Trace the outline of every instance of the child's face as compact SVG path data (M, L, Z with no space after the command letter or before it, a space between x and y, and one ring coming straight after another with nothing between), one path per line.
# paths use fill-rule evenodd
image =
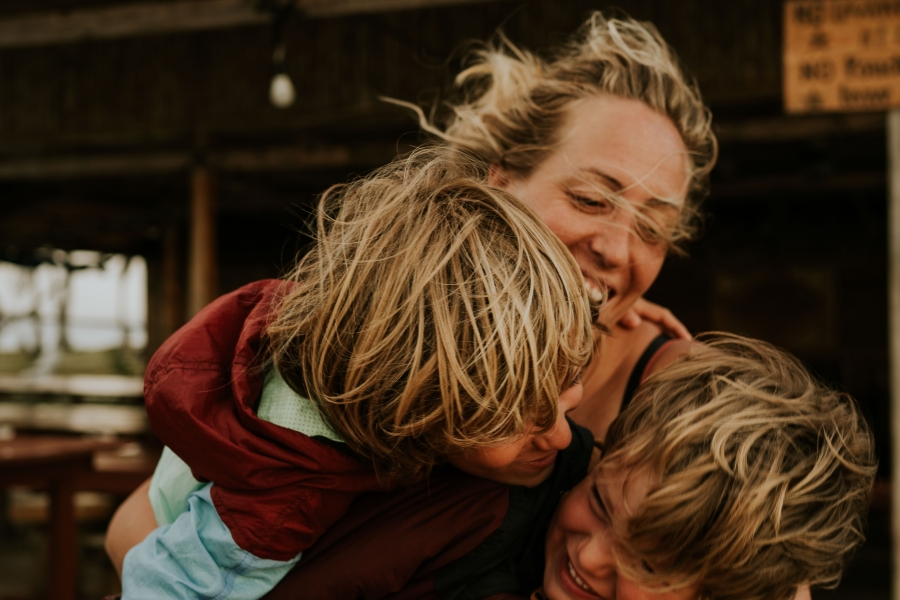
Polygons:
M534 487L547 479L553 470L558 452L568 447L572 437L571 429L564 416L580 403L583 392L583 388L579 379L560 395L557 421L552 429L543 433L526 432L513 440L489 447L482 447L453 454L449 458L450 463L466 473L507 484Z
M636 511L653 483L653 477L646 471L630 471L602 465L563 498L548 532L544 584L546 595L553 600L577 599L586 600L693 600L698 597L698 588L694 584L673 591L655 592L618 573L618 566L612 551L615 543L615 532L624 530L628 517ZM651 571L654 566L635 561L633 568L638 571ZM626 477L630 474L631 478L625 487Z

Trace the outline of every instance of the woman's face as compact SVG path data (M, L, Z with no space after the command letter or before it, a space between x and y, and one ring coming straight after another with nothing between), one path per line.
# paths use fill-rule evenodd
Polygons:
M616 193L636 210L649 215L665 230L671 230L677 222L687 189L686 149L678 132L669 118L658 113L640 101L602 95L580 101L572 107L562 127L560 142L552 153L526 177L517 177L495 167L491 173L491 183L507 189L536 211L573 254L589 287L598 281L608 289L609 299L602 312L605 323L616 323L650 286L658 274L666 253L665 243L647 243L634 231L632 217L627 210L614 206L603 196L602 191ZM676 206L661 202L661 198L675 202Z
M558 452L568 447L573 436L565 415L580 403L583 393L582 385L579 378L560 395L557 421L550 430L542 433L529 431L511 441L488 447L483 447L451 454L448 460L452 465L469 474L511 485L534 487L548 478L553 470Z
M634 471L626 483L629 471L605 466L597 469L570 492L561 502L548 532L544 581L544 588L548 597L554 600L695 600L698 596L698 587L694 585L664 592L655 592L618 573L618 565L612 551L616 540L616 532L624 530L630 514L634 513L643 501L652 484L652 477L645 471ZM634 561L633 568L638 571L652 571L653 566Z

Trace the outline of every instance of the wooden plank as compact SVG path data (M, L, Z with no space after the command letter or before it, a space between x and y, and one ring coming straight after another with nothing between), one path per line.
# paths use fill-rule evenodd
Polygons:
M0 47L35 46L75 42L83 40L118 38L142 35L161 34L265 24L270 23L273 15L261 9L258 0L183 0L171 2L149 2L66 11L35 13L12 17L0 20ZM298 12L309 17L331 17L354 14L413 9L495 0L297 0L296 7Z
M832 111L865 111L882 110L900 105L900 0L791 0L785 3L783 60L784 70L784 100L786 111L793 113Z
M888 137L889 199L888 218L888 233L889 255L888 269L889 317L889 358L890 390L892 486L892 508L891 513L893 596L894 600L900 600L900 109L894 109L888 113L887 123Z

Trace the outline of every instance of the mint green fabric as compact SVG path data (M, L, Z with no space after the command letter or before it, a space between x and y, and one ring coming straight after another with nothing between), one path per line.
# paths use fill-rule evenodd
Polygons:
M342 438L335 432L309 399L299 395L291 389L274 367L267 374L257 414L262 419L292 430L300 432L312 437L318 436L327 438L337 442L343 442Z
M266 375L257 413L261 419L289 429L303 433L311 437L320 436L339 442L343 442L342 438L334 431L309 399L299 395L290 388L275 368L270 368ZM201 489L205 485L194 478L188 465L166 446L154 473L148 493L158 525L170 524L185 511L190 494Z
M166 446L152 477L148 494L158 526L171 524L179 515L185 511L189 495L205 485L194 478L188 465Z

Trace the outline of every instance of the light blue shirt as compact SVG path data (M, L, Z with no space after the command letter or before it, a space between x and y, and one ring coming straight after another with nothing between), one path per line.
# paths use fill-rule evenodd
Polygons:
M207 484L187 498L187 508L170 524L161 526L126 554L123 567L123 600L196 599L225 600L256 600L273 588L300 559L301 554L289 561L279 561L259 558L239 547L216 511L210 496L211 484Z
M210 493L212 484L204 484L194 479L187 464L166 447L151 480L149 496L159 527L126 554L122 575L122 600L192 599L229 600L256 600L272 589L301 558L302 553L287 561L262 559L239 547L213 505ZM326 437L338 442L342 441L309 400L295 393L273 368L266 376L258 410L260 418L307 435Z

